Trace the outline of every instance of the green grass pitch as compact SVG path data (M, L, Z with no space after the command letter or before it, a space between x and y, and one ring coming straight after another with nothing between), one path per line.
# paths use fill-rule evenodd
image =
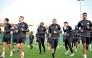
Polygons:
M46 50L46 52L41 55L39 55L39 51L36 46L35 44L34 47L32 50L29 50L31 49L26 46L25 47L25 58L51 58L51 51ZM70 53L70 51L68 55L65 55L65 50L62 45L58 45L60 46L59 50L58 48L57 51L55 55L55 58L83 58L82 47L81 45L81 49L80 47L77 52L73 52L75 53L75 56L73 57L69 57ZM13 55L12 57L8 56L10 55L10 49L9 51L8 47L6 47L6 57L5 58L20 58L19 52L16 51ZM88 49L87 54L88 58L92 58L92 51L91 53ZM17 51L16 45L15 48ZM0 47L1 49L1 45ZM0 53L1 55L1 51ZM46 46L46 48L47 48L47 47Z

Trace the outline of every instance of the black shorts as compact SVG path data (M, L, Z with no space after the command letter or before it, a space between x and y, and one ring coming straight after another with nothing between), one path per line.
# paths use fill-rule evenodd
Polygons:
M13 42L12 40L13 43L17 43L17 38L13 38Z
M30 44L34 43L33 42L33 40L30 40Z
M2 42L7 42L5 43L10 44L11 41L11 37L3 37Z
M73 39L73 43L79 42L78 41L78 39Z
M17 43L25 43L25 39L27 39L25 37L21 37L17 39Z
M92 42L92 38L90 38L90 45Z
M82 43L90 44L90 37L81 37Z
M36 42L38 42L38 39L36 39Z
M56 48L54 47L58 45L58 39L51 39L51 47L54 48Z

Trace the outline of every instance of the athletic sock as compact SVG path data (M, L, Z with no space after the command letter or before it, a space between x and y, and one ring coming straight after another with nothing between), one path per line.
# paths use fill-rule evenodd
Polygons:
M52 53L52 58L54 58L54 53Z
M91 44L88 46L90 47L90 51L92 51Z
M15 51L15 49L12 50Z
M84 54L84 58L87 58L86 54Z
M6 55L5 54L5 52L2 52L2 56Z
M22 52L22 56L24 56L24 52Z

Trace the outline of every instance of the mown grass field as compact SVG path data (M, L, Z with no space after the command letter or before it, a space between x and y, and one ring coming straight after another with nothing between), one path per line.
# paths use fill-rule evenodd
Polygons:
M29 50L31 49L26 46L25 47L25 58L51 58L51 51L46 50L46 52L41 55L39 55L39 51L36 46L35 44L34 47L32 50ZM58 45L60 46L59 50L58 48L57 51L55 55L56 57L54 58L83 58L82 47L81 45L81 49L80 47L77 52L73 52L75 53L75 56L73 57L69 57L70 53L67 55L65 55L65 49L62 45ZM9 47L6 47L6 57L5 58L20 58L19 52L16 51L13 55L12 57L9 56L10 52L11 51L7 48ZM92 51L91 53L88 49L87 54L88 58L92 58ZM16 45L15 48L17 51ZM0 48L1 50L1 46L0 44ZM0 53L1 55L1 51ZM47 47L46 46L46 48L47 48Z

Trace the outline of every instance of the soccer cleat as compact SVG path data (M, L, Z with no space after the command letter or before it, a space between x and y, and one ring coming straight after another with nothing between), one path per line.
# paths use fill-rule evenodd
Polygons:
M14 53L15 53L14 49L13 52Z
M68 49L65 54L67 55L69 53Z
M19 52L19 50L16 51Z
M13 51L10 51L10 57L12 57L13 53Z
M5 55L1 55L0 58L5 58Z
M33 49L33 46L31 46L31 49Z
M70 57L74 56L74 54L73 52L70 56Z
M87 58L87 56L86 55L82 55L85 57L83 58Z

